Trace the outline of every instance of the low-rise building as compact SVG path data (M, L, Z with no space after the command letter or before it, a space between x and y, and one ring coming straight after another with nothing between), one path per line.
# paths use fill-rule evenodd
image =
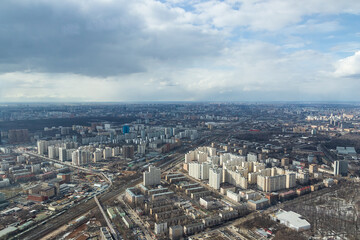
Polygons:
M161 223L155 223L154 228L154 233L158 235L158 234L167 233L168 229L167 222L163 222Z
M286 225L288 227L297 231L302 231L310 229L311 226L309 222L302 218L302 216L292 211L288 211L280 210L275 214L271 216L273 220L278 221L282 224Z
M113 238L110 233L107 227L101 227L100 230L100 236L101 240L113 240Z
M128 228L132 228L133 224L131 220L128 216L123 216L122 219L124 223Z
M258 200L248 200L247 203L248 207L253 210L257 210L262 209L268 206L269 204L269 202L267 198L262 198Z
M212 197L201 197L199 201L201 206L205 208L206 209L211 209L215 207L215 203L216 203L215 199Z
M192 235L198 232L201 232L204 228L204 224L202 223L192 223L194 224L189 224L184 226L183 228L185 236L186 235Z
M183 234L183 227L180 225L174 225L176 226L171 226L169 229L169 238L172 240L178 240L182 238Z
M236 193L232 191L228 190L227 193L227 197L228 197L232 200L236 202L240 202L241 198L240 194Z

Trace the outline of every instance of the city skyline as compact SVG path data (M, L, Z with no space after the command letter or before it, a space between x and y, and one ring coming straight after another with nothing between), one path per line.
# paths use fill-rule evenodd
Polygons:
M184 239L282 239L303 240L328 236L344 239L355 239L359 236L360 168L360 104L329 104L209 103L187 103L142 103L133 104L73 103L18 103L0 103L0 239L4 239L85 238L113 240L126 239L140 239L144 240L167 239L177 240Z
M208 101L262 102L273 101L323 101L327 102L360 101L358 90L360 86L360 34L359 27L360 1L301 1L247 1L227 0L223 1L179 0L157 1L153 0L119 1L105 0L56 2L40 0L27 0L12 1L6 0L0 2L0 102L81 102Z

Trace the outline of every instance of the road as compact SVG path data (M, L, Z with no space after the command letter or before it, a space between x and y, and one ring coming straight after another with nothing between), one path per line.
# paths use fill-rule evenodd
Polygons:
M49 158L45 156L30 152L23 152L29 155L37 157L50 161L64 165L68 166L68 167L76 169L89 173L96 175L97 175L102 178L111 185L112 185L112 181L105 173L101 172L97 172L91 169L79 166L72 165L72 164L68 162L64 162L54 159Z
M319 144L317 147L317 150L324 153L324 154L326 158L326 159L330 161L330 163L333 163L335 160L331 153L330 152L323 144Z
M83 202L69 209L58 216L39 223L33 227L27 230L20 233L11 239L31 240L36 239L40 239L51 232L56 230L60 226L67 224L78 217L88 212L97 208L97 206L93 198L87 202ZM99 196L99 201L105 202L110 200L116 197L123 192L128 188L133 186L139 183L140 178L131 181L121 187L121 188L106 192L101 196ZM162 168L166 169L175 161L179 161L179 158L174 158L162 165ZM58 162L62 164L62 162L52 159L36 154L31 153L31 155L45 159L51 161ZM72 167L79 168L76 166L71 166ZM90 170L86 171L89 172Z
M297 204L301 204L302 201L313 199L327 193L338 190L342 187L341 184L333 186L329 188L324 188L320 190L298 197L292 200L286 201L280 204L271 207L261 212L256 211L251 213L244 217L233 220L225 223L219 226L213 227L212 230L206 232L207 234L214 233L218 231L222 231L226 229L232 232L237 238L241 239L250 239L245 236L241 233L237 231L236 227L233 227L241 224L245 222L253 219L256 217L263 216L275 212L279 209L293 205ZM193 239L197 239L202 237L201 236L205 234L203 232L192 236ZM255 238L250 238L251 240Z
M94 199L92 199L86 202L82 201L79 205L74 206L66 211L61 212L59 215L55 215L51 218L41 222L11 238L12 239L30 240L39 239L54 231L60 227L67 224L73 220L86 213L97 208L97 205ZM177 150L177 155L172 158L161 165L160 168L164 171L169 171L183 161L184 157L184 153L198 146L213 142L217 136L213 136L210 138L201 138L194 141L192 145L184 146ZM138 184L140 180L140 178L129 182L118 189L114 189L99 196L99 201L105 202L113 199L122 193L128 188ZM109 180L98 172L96 172L91 169L73 165L67 162L63 162L53 159L31 152L22 152L27 154L64 165L90 173L99 175L109 182ZM149 239L153 239L146 229L144 229L145 236ZM142 222L138 222L139 228L144 228Z
M41 222L33 227L27 230L20 233L11 239L31 240L36 239L40 239L49 233L56 230L60 226L67 224L78 217L88 212L97 208L94 198L86 202L83 202L69 209L62 214L57 217ZM132 186L132 185L136 184L136 180L128 183L120 188L112 191L106 192L99 198L102 201L108 201L114 198L122 192L127 188Z
M32 152L26 151L28 152L23 152L23 153L36 157L44 159L48 161L50 161L64 165L69 166L67 167L78 169L83 171L86 172L94 174L99 174L99 173L87 168L79 166L72 165L71 163L67 162L63 162L59 160L49 158L45 156L41 155Z
M113 226L111 221L110 221L108 217L104 211L103 208L100 203L97 197L95 195L94 199L102 214L108 226L108 229L109 227L111 233L115 240L118 240L119 238Z
M145 224L139 217L135 211L123 200L124 194L123 194L119 196L118 199L125 207L125 209L130 216L129 216L134 223L141 229L144 234L146 239L148 240L152 240L154 239L149 232L144 226L145 226Z

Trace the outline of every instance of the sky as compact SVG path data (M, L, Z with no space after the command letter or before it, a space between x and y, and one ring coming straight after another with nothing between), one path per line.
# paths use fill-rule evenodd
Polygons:
M360 101L360 0L354 0L201 0L0 0L0 102L77 102L176 101Z

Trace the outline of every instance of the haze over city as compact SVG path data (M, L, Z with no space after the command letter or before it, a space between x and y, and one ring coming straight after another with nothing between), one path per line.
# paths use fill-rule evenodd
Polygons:
M226 0L222 1L180 0L157 1L153 0L116 1L111 0L73 1L17 0L2 0L0 6L0 102L127 101L355 101L360 100L359 90L360 58L360 1L317 0L299 1L295 0L249 1Z
M360 0L50 0L0 0L0 240L284 240L360 240Z

